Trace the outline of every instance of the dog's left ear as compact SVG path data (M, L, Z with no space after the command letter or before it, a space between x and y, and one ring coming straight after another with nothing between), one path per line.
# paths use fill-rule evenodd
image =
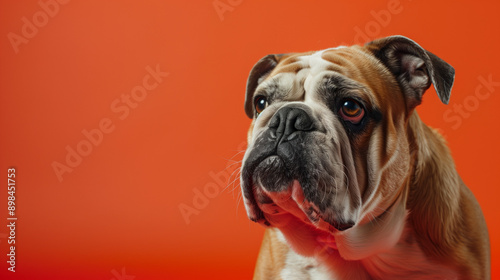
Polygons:
M432 83L440 99L444 104L448 104L451 90L454 80L455 72L453 67L435 55L430 52L425 50L412 40L402 36L391 36L385 38L376 40L366 44L366 48L373 52L374 55L386 65L396 78L406 96L408 108L411 110L421 103L423 93L429 88Z

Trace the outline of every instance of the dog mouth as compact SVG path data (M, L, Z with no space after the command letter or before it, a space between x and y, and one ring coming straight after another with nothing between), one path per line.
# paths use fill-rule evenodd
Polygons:
M260 218L255 222L268 226L280 227L285 225L288 218L293 217L304 223L326 232L333 233L346 230L354 225L353 223L340 223L325 213L314 203L305 198L302 186L298 180L293 180L286 185L282 185L280 191L269 191L259 183L253 185L253 194L258 210L261 211ZM292 216L287 217L288 214Z
M262 156L260 162L253 164L252 172L244 170L241 179L246 180L245 195L245 204L249 219L266 227L273 227L281 229L291 228L296 232L300 226L301 231L307 231L311 240L320 248L327 248L337 250L337 245L334 235L351 228L355 224L343 222L327 207L327 203L316 203L305 193L303 189L311 189L311 185L303 184L307 181L296 175L298 173L294 163L289 162L281 156L273 154L266 157ZM316 198L320 197L317 194L320 187L315 185ZM315 173L310 170L308 173Z
M281 191L276 192L268 191L257 184L253 188L257 208L261 213L262 218L256 221L266 227L275 227L281 229L291 228L292 230L296 230L300 227L302 231L307 231L311 240L317 244L318 248L326 248L338 250L337 244L334 235L340 231L347 229L348 226L339 224L335 222L326 222L317 206L305 199L300 182L294 179L288 186Z
M312 152L294 149L289 149L285 152L266 151L261 145L259 149L251 149L242 169L242 190L249 219L266 226L277 226L280 222L281 217L288 213L299 219L303 222L314 226L328 232L343 231L353 226L354 222L345 219L341 213L344 206L334 205L333 201L347 201L347 196L341 195L344 190L346 178L342 175L347 173L343 170L334 170L332 165L323 164L320 159ZM344 164L338 164L341 168Z

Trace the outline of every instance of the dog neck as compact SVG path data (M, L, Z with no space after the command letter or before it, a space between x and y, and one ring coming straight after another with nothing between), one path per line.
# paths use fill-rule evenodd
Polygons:
M395 257L395 260L406 259L405 263L411 263L410 255L421 269L423 262L429 262L433 270L437 268L436 264L441 262L444 256L448 257L453 250L453 240L457 240L452 235L457 224L457 216L460 212L459 208L460 188L458 187L460 179L456 171L454 163L444 139L439 133L422 122L415 110L408 119L407 133L410 147L413 172L407 185L408 191L408 197L406 203L406 208L409 212L404 233L398 246L404 248L406 252L404 258ZM452 264L441 263L444 267Z
M451 248L455 246L452 235L457 224L457 217L460 212L459 208L461 194L459 185L461 181L456 171L453 160L442 136L436 131L430 128L422 122L415 111L409 120L408 134L413 153L413 175L409 185L409 195L406 208L411 211L408 221L415 233L422 248L428 255L437 257L448 255Z
M446 276L446 279L459 279L451 263L444 263L442 257L450 255L452 246L454 229L457 225L457 215L459 206L460 190L457 186L460 180L455 169L454 164L444 140L439 133L425 125L420 119L417 113L413 112L408 121L407 132L410 145L412 170L411 175L405 183L404 190L400 195L400 200L394 211L406 211L406 221L398 242L389 250L361 261L371 279L417 279Z

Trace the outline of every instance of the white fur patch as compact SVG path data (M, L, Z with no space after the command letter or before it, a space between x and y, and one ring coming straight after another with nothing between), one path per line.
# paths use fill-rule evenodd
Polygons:
M286 262L285 266L280 275L282 279L291 280L317 280L334 279L328 271L325 266L321 265L313 258L305 257L301 256L290 250L287 255Z
M334 279L338 279L332 276L332 274L327 268L327 267L319 263L315 258L302 256L296 253L291 249L287 254L284 267L280 274L281 279L286 280L317 280ZM277 235L279 240L287 245L285 238L281 232L277 229Z
M326 50L318 51L310 55L303 56L299 57L300 61L304 64L303 69L298 72L298 80L304 80L304 87L305 91L309 93L313 93L316 85L315 78L317 78L321 72L325 71L330 64L332 63L322 58L323 53L331 49Z

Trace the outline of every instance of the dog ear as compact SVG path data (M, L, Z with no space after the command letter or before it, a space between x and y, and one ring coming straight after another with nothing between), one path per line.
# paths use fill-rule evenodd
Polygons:
M254 111L253 106L253 98L254 92L259 84L267 77L276 66L282 56L281 54L272 55L268 55L262 58L255 64L250 72L247 82L246 90L245 105L245 112L249 118L253 118Z
M366 47L380 60L386 65L396 78L407 98L408 109L412 109L421 103L423 93L429 88L432 83L440 99L444 104L448 104L451 90L454 80L455 72L453 67L435 55L425 50L412 40L403 36L392 36L376 40L366 44Z

